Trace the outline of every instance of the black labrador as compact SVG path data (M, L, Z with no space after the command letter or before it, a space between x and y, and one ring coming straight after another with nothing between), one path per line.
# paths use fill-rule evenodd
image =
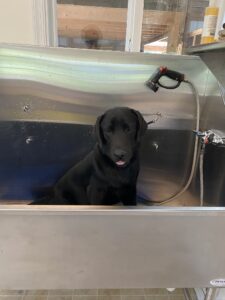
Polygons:
M112 205L121 202L125 205L136 205L136 183L139 171L139 150L141 139L147 129L147 125L140 112L126 107L118 107L107 111L102 115L97 118L95 130L97 142L93 150L81 161L73 167L55 184L52 197L32 202L32 204L47 204L51 205L56 204L69 205L73 204L84 205Z

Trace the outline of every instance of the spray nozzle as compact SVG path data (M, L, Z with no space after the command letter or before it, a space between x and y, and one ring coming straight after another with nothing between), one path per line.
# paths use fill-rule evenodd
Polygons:
M171 70L164 66L158 67L146 83L147 86L155 92L157 92L160 86L161 87L168 89L174 89L178 87L179 87L180 83L185 80L185 78L184 74ZM160 79L163 75L164 76L168 77L173 80L178 82L175 85L171 86L166 86L161 83L160 84Z

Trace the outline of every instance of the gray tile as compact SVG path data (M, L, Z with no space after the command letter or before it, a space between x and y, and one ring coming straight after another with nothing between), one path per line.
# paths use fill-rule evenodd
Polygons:
M123 295L143 295L141 296L145 295L145 293L144 289L120 289L120 294Z
M153 288L149 289L145 289L145 295L168 295L169 292L165 289Z
M66 295L68 296L62 295L55 295L53 296L49 296L48 295L47 300L72 300L73 298L72 294L71 296Z
M184 295L183 290L183 289L178 288L173 291L172 292L168 291L168 295Z
M116 296L120 295L120 289L99 289L98 291L98 295L99 295L114 296L112 295Z
M197 296L195 291L194 288L189 288L188 290L190 294L192 300L197 300Z
M82 295L84 296L73 296L73 300L98 300L98 296Z
M98 294L98 290L96 289L75 289L73 293L75 295L88 295L97 296Z
M14 290L2 289L4 290L0 290L0 295L23 295L24 294L24 290Z
M75 290L69 289L53 289L55 290L50 290L48 291L48 295L53 296L51 295L56 295L60 296L61 295L65 296L69 295L73 295L73 291Z
M166 295L148 295L150 296L145 296L145 300L168 300L168 296Z
M47 295L26 295L21 299L26 300L47 300Z
M38 295L42 295L43 296L48 295L48 290L25 290L25 295L36 295L34 296Z
M185 300L185 296L183 295L175 295L171 296L170 294L169 299L170 300Z
M3 296L5 295L0 295L0 300L22 300L23 298L23 296L15 295L11 295Z
M125 296L121 296L121 300L145 300L145 296L141 295L143 296L137 295L123 295Z
M121 300L121 296L109 295L106 295L102 296L98 296L98 300Z

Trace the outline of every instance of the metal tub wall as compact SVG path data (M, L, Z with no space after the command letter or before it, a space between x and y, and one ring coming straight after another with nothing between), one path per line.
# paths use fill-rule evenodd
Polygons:
M1 200L9 202L28 201L37 196L56 181L65 171L83 157L94 145L93 127L96 117L110 107L119 106L128 106L139 110L148 121L155 117L151 114L161 112L162 118L155 124L150 126L142 145L141 158L141 171L138 184L138 193L140 197L155 202L160 202L171 197L181 190L189 176L193 155L194 136L192 132L195 128L196 116L196 107L191 88L183 83L178 89L172 91L160 89L158 93L154 93L145 86L145 82L156 68L162 64L178 71L185 73L186 77L194 82L198 89L203 114L209 113L206 108L207 100L213 100L213 107L220 107L222 102L216 80L199 58L186 56L133 54L69 49L47 49L27 47L1 46L0 51L1 62L0 67L0 135L1 149L0 196ZM198 205L198 184L194 182L189 190L179 199L171 203L175 205ZM205 126L209 123L218 122L218 117L210 119L208 114ZM216 201L212 193L211 198ZM203 121L206 116L202 115Z
M0 208L0 289L71 289L94 288L164 288L173 286L177 288L200 287L211 287L210 280L225 278L224 259L224 252L225 242L224 238L225 214L225 209L200 208L193 208L123 209L68 207L39 207L6 205Z

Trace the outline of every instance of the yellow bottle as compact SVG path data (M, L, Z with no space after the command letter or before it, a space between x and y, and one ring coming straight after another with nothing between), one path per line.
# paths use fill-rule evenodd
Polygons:
M215 34L217 22L218 15L219 13L219 9L216 5L216 0L210 0L209 6L207 8L206 6L205 12L203 28L202 34L201 43L202 44L212 43L216 41L215 38Z

